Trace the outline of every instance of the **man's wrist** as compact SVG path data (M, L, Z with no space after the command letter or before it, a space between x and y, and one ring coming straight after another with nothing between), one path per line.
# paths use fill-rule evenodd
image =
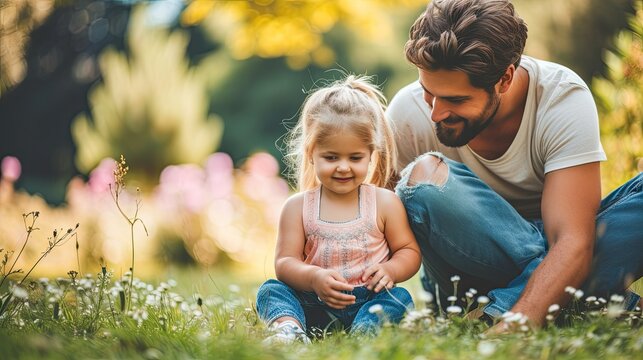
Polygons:
M545 320L546 312L537 311L539 305L533 304L528 306L518 303L510 310L511 313L516 314L520 314L527 319L527 323L532 327L541 327Z

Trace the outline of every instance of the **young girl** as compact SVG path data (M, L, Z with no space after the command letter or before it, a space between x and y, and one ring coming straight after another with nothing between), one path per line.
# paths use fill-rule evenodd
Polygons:
M299 193L288 199L281 213L276 251L275 267L278 280L269 280L260 287L257 297L257 313L276 333L268 339L287 342L298 340L310 342L304 330L325 329L334 324L350 329L351 333L375 333L382 321L399 322L413 303L410 295L405 289L393 286L412 277L420 267L420 251L408 224L405 209L395 193L382 188L389 179L395 156L390 127L384 119L383 95L363 78L348 76L345 80L315 91L306 100L301 116L289 139L290 153L288 157L298 176Z

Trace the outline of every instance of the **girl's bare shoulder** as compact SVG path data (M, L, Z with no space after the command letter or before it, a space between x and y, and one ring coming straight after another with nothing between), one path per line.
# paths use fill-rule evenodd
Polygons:
M299 192L290 196L285 202L282 208L282 214L285 213L301 212L304 202L304 192Z
M386 188L376 187L376 196L378 207L384 206L391 205L401 204L399 197L392 191Z

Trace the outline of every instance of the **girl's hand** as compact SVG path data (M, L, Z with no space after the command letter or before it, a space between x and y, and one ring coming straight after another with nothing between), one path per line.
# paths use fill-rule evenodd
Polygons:
M353 291L353 286L348 284L346 280L335 270L323 269L319 269L314 275L312 281L312 288L319 298L326 304L332 308L338 309L342 309L347 306L355 303L355 296L346 294L341 292L342 290L347 291Z
M383 264L375 264L366 269L362 277L362 281L367 283L367 288L377 293L385 288L390 289L394 287L395 283L391 275L388 271Z

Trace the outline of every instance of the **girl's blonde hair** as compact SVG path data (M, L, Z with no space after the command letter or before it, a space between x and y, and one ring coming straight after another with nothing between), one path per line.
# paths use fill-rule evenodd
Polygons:
M284 159L291 170L299 191L311 189L319 185L312 163L312 154L314 147L331 137L344 132L354 134L367 144L372 153L372 164L365 182L382 187L386 185L392 174L397 155L390 126L384 114L386 100L380 90L369 82L370 77L350 75L343 80L336 81L328 87L318 89L309 95L305 101L298 122L286 138L288 151Z

